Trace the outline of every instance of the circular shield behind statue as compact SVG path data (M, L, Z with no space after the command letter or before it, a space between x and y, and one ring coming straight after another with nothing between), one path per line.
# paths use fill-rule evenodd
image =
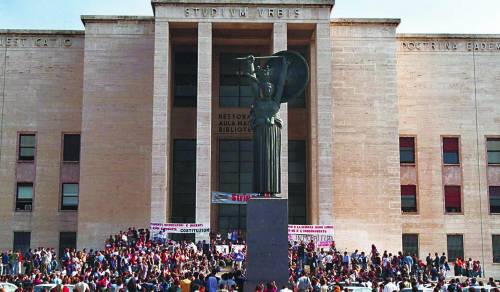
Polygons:
M309 68L306 60L300 53L288 50L286 51L281 51L272 55L275 56L284 56L288 65L283 92L281 99L281 103L284 103L301 95L307 86L309 79ZM270 77L275 85L279 79L279 75L283 70L283 64L281 58L271 58L266 64L273 69L273 75Z

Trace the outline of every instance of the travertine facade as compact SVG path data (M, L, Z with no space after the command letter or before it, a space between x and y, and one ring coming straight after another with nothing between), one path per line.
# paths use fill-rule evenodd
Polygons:
M221 99L224 79L222 64L225 54L268 54L285 49L301 51L310 64L311 78L303 106L283 105L281 113L289 128L283 134L283 192L292 202L298 193L304 200L290 208L307 224L334 224L336 244L342 248L367 250L371 243L391 251L402 250L402 234L417 234L419 255L447 251L447 235L463 234L464 256L484 261L486 275L500 276L500 267L493 263L492 235L500 234L500 214L490 214L489 186L500 186L500 166L487 163L486 138L500 138L500 35L396 35L397 19L329 19L333 0L276 0L211 2L203 0L153 0L155 17L83 16L85 31L0 31L0 249L13 248L14 232L30 232L30 246L59 246L59 232L76 232L77 247L99 248L107 235L131 226L147 227L150 222L171 222L181 206L191 206L188 212L197 223L210 223L213 230L226 230L222 223L244 217L242 209L228 210L210 203L210 191L221 190L224 183L224 148L235 141L243 145L251 138L245 119L249 106L225 106ZM196 59L195 103L180 106L177 102L176 64L184 52ZM192 185L175 185L191 181L176 177L175 161L189 159L187 151L175 156L178 141L194 146ZM63 161L63 135L81 132L80 162ZM78 211L61 210L63 183L79 183ZM32 211L16 211L17 183L33 183ZM461 212L445 212L444 185L460 185ZM459 164L449 165L443 163L443 137L459 138ZM31 161L18 160L21 134L36 134L35 158ZM402 213L401 185L416 185L416 212ZM400 164L400 136L415 138L415 163ZM248 180L239 163L234 191L239 192ZM188 202L178 195L184 192L190 196ZM304 145L302 154L295 153L298 145Z

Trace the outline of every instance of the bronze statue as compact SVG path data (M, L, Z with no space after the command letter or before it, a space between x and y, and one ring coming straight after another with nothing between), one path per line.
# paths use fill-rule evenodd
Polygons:
M281 192L281 137L282 121L279 116L280 104L300 95L304 90L308 82L309 72L307 62L299 53L291 51L281 51L270 56L260 57L249 56L245 58L239 58L247 61L249 70L245 74L251 81L255 97L250 112L250 125L253 131L253 192L259 193L263 196L268 195L275 196ZM268 59L264 66L260 66L255 62L261 59Z

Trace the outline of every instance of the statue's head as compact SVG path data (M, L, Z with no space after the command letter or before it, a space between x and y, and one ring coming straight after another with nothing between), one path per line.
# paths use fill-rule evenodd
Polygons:
M262 71L262 79L260 87L261 93L263 98L272 98L275 89L274 85L271 81L272 69L268 66L266 66Z
M272 97L274 94L274 85L269 81L265 81L261 84L260 88L261 86L262 97L267 98L272 98Z

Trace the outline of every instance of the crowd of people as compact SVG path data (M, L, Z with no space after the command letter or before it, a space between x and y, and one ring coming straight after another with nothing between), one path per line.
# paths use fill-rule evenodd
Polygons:
M17 285L19 291L30 291L38 284L53 284L55 291L67 291L67 285L74 285L73 289L79 292L94 291L152 291L183 292L200 291L217 292L242 291L245 284L245 263L246 251L243 242L238 242L238 234L228 235L227 243L215 235L210 242L176 241L168 239L163 235L153 238L147 229L130 228L108 238L102 250L84 250L65 249L59 256L52 248L37 248L26 252L10 251L1 253L0 282L8 282ZM454 275L450 275L450 268L446 255L430 254L423 260L409 254L381 252L373 245L369 253L355 251L351 253L338 251L334 242L327 248L317 249L313 241L307 243L301 242L289 242L289 276L288 283L281 283L279 288L275 282L262 283L255 287L255 291L263 292L290 291L332 291L339 292L345 287L356 284L380 292L391 292L406 288L416 289L428 283L439 291L459 291L463 287L485 284L474 279L481 276L481 266L479 261L457 259L454 263ZM496 284L491 278L487 284L496 288ZM447 282L445 276L458 276ZM225 248L221 249L219 244L224 244ZM236 248L235 243L244 248Z

